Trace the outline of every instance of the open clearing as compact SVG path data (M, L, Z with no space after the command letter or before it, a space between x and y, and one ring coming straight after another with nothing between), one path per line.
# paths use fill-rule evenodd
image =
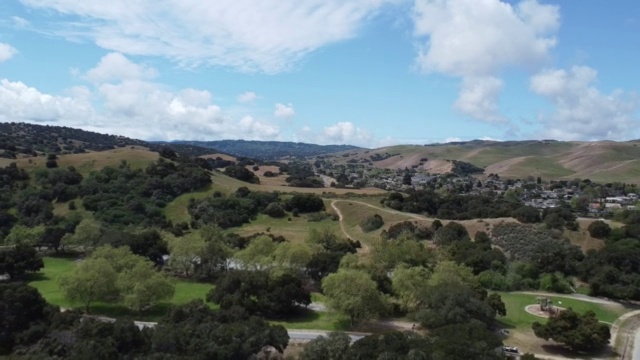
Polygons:
M168 312L171 306L184 304L196 299L204 300L208 292L213 288L212 284L181 280L176 280L175 294L169 302L160 304L147 311L140 313L133 312L121 305L105 303L95 303L90 308L90 314L144 321L158 321ZM81 308L80 304L73 304L66 300L58 286L58 280L60 276L73 270L76 263L73 259L45 257L44 262L45 266L40 273L32 275L29 285L37 289L49 303L65 308ZM349 322L347 318L333 312L316 312L309 310L304 310L300 316L290 319L272 322L293 329L345 330ZM218 304L206 303L212 309L218 308ZM316 295L312 298L316 300L322 299Z
M531 329L531 325L537 321L543 323L547 321L546 319L527 313L524 307L537 303L536 298L542 296L550 298L555 305L565 308L571 308L581 314L589 310L594 312L599 320L611 324L623 314L631 310L619 304L603 304L570 298L566 295L558 294L548 295L513 292L499 292L506 306L507 315L503 317L498 316L497 321L511 333L504 340L504 345L517 346L522 353L530 352L543 355L560 356L579 359L584 358L570 352L565 348L552 342L537 338ZM615 355L608 349L603 358Z

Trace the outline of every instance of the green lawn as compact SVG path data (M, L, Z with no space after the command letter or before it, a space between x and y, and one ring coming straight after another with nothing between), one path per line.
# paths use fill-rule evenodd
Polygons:
M545 322L544 318L538 317L530 314L525 311L525 306L537 303L537 296L528 294L499 292L506 306L507 314L505 317L498 317L499 321L509 328L530 328L534 321ZM599 320L605 322L612 323L621 315L626 312L624 308L620 307L614 307L558 296L550 297L554 305L566 308L570 307L577 312L582 313L591 310L595 313Z
M108 316L132 318L139 320L155 321L159 319L167 312L171 305L178 305L183 304L195 299L203 299L214 285L183 280L176 280L175 294L169 302L158 305L140 314L132 312L123 306L118 304L102 303L95 303L90 308L90 313ZM80 305L71 303L64 297L58 286L58 280L60 276L71 271L75 265L74 259L46 257L44 259L45 268L38 274L33 275L29 285L35 287L49 303L65 308L69 308L80 307ZM206 303L212 308L218 308L216 304Z
M171 306L184 304L196 299L205 299L207 293L213 288L212 284L201 283L179 279L176 281L175 294L170 301L156 306L142 313L135 313L118 304L100 303L93 304L90 308L90 313L92 314L146 321L158 321L168 312ZM79 304L73 304L66 300L58 286L58 280L60 276L71 271L75 265L74 259L45 257L44 261L45 267L40 273L32 275L29 285L37 289L49 303L65 308L81 307ZM349 319L332 312L314 312L306 309L302 314L294 318L281 321L272 321L272 323L281 324L288 328L298 329L345 330ZM324 300L323 295L314 293L312 297L313 301L320 302ZM218 304L206 303L213 309L218 308Z

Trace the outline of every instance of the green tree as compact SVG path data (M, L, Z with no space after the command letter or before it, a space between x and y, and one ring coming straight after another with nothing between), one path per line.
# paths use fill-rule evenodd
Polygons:
M263 211L263 213L271 217L276 218L280 218L285 217L286 213L281 205L276 202L271 202Z
M505 303L502 300L500 295L496 293L492 293L487 297L486 301L489 306L495 310L496 314L502 316L506 316L507 312Z
M457 222L451 221L441 228L435 233L435 243L439 245L449 245L455 242L462 241L470 241L470 237L465 227Z
M260 236L252 240L246 248L236 253L234 257L243 264L245 268L257 270L262 270L273 266L275 262L275 253L279 245L267 236Z
M10 231L5 240L5 245L9 244L13 245L21 243L27 245L36 246L41 243L45 232L45 226L41 225L33 227L29 227L22 225L15 225Z
M419 266L414 267L410 267L404 264L400 264L394 271L392 280L392 284L394 293L400 301L403 308L408 311L414 311L418 309L421 303L420 300L420 295L422 291L427 285L431 272L427 268Z
M175 287L169 278L163 273L157 271L152 262L144 258L140 257L141 261L128 271L120 273L117 280L117 286L125 306L135 311L140 311L157 304L162 301L170 299L174 295Z
M512 217L521 222L522 223L537 223L541 222L541 217L540 212L537 208L530 206L524 206L517 209L512 212Z
M60 287L64 295L69 301L83 304L85 312L88 312L91 304L97 301L107 301L113 298L118 292L116 285L117 275L110 263L106 259L100 258L95 259L87 259L83 261L73 269L70 273L62 275L59 282Z
M608 345L610 338L610 333L609 326L598 321L594 312L588 311L581 315L569 308L555 316L548 319L545 325L538 322L533 323L532 328L537 337L547 340L553 339L553 341L564 344L576 351L593 352L597 351Z
M302 270L309 262L315 252L313 248L309 244L301 242L285 242L278 245L274 253L274 257L275 261L280 267L297 270Z
M186 277L190 277L198 264L199 259L205 248L205 243L201 236L197 234L189 234L179 238L168 235L166 236L170 254L169 265L173 268L181 271Z
M402 263L412 266L422 266L431 268L436 261L436 255L433 249L428 248L421 242L415 241L410 234L404 234L394 240L380 239L372 249L372 253L373 263L377 266L386 270L390 270Z
M601 239L606 238L611 234L611 228L608 224L601 220L598 220L593 222L588 226L588 230L591 236L595 238Z
M26 244L19 243L19 244L12 248L0 250L0 274L6 273L14 280L28 272L36 272L43 268L44 266L43 262L34 247Z
M300 356L300 360L346 360L351 341L350 337L346 333L340 332L332 332L325 336L321 336L312 340L304 346L304 349Z
M104 231L104 229L98 221L87 218L81 221L76 227L74 233L65 235L61 241L63 246L71 247L71 246L80 248L85 254L89 248L96 247Z
M346 269L341 269L336 273L331 274L322 280L322 289L327 298L329 307L345 315L349 316L352 324L358 321L374 318L383 313L385 306L385 300L382 294L378 290L376 284L366 272L360 270Z

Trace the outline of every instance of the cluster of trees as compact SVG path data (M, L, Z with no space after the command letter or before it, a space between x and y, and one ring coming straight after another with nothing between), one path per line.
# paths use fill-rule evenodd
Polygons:
M120 320L113 322L105 322L86 317L75 311L60 312L59 308L47 304L36 289L23 284L0 284L0 341L0 354L28 358L57 358L90 359L138 358L245 359L260 353L267 348L282 353L287 346L289 339L286 329L279 325L271 325L261 318L252 316L239 309L213 311L200 300L174 308L154 327L138 328L132 321Z
M461 220L480 218L487 218L510 217L513 211L522 206L522 202L517 199L505 198L501 196L469 195L448 194L444 195L431 190L409 190L406 197L401 194L396 192L392 193L380 202L393 209L406 212L417 213L435 217L442 219Z
M173 284L166 274L159 272L154 263L144 257L133 254L126 246L115 248L107 246L95 249L91 256L82 260L70 273L62 275L60 279L60 287L66 298L73 302L82 304L87 313L91 304L98 301L123 303L126 307L139 312L173 296L175 288Z
M40 153L81 153L87 150L100 151L131 145L147 146L144 141L127 138L122 136L108 135L66 127L45 125L46 126L23 123L12 123L0 123L0 149L4 149L5 155L8 151L14 156L4 156L14 158L16 153L22 153L28 155L36 156Z
M211 182L209 174L201 168L190 164L179 164L161 159L157 162L150 164L145 171L132 169L127 164L123 164L118 168L107 167L97 172L92 173L81 183L80 194L82 198L82 203L85 209L94 212L94 217L110 224L155 226L168 227L162 211L163 207L177 196L203 188Z
M324 183L322 179L317 176L314 171L312 165L306 162L297 161L286 164L282 164L280 167L280 172L289 174L285 180L289 185L295 187L318 188L324 187Z
M544 324L536 322L532 325L532 329L537 337L547 340L553 339L553 341L565 344L574 351L585 352L591 352L599 350L609 345L610 335L609 325L598 321L594 312L588 311L581 315L569 308L552 317Z
M595 221L588 227L592 236L605 239L605 247L598 251L593 250L588 252L584 260L579 267L579 276L590 284L590 293L595 296L602 296L619 299L636 300L640 299L640 248L640 226L637 221L640 217L640 212L629 212L620 218L627 224L620 228L611 229L608 224L601 221Z
M245 187L241 187L234 194L226 196L218 192L214 193L211 197L200 200L190 200L188 210L193 220L193 225L196 227L208 224L214 224L222 228L228 228L238 226L249 222L261 213L274 217L282 217L286 215L285 211L290 211L295 217L300 213L318 212L325 209L324 202L317 194L295 194L288 198L281 198L280 194L276 192L251 191Z
M558 233L543 227L528 224L510 223L502 223L494 226L492 230L492 242L506 252L511 260L506 266L494 267L478 275L484 287L496 290L509 290L532 289L564 293L571 292L571 284L569 278L578 274L579 264L584 260L584 255L579 247L571 244Z
M237 165L227 166L224 170L224 174L233 178L246 182L254 184L260 184L259 178L255 174L255 173L248 169L243 166Z

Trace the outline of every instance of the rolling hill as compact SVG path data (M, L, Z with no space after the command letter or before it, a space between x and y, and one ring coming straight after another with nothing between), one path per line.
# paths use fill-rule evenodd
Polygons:
M168 144L182 144L193 145L206 148L218 149L221 152L237 156L263 160L276 160L289 157L308 157L350 150L361 149L357 147L349 145L321 145L304 143L272 141L223 140L217 141L176 141Z
M541 141L510 141L506 142L484 141L476 141L429 145L400 145L371 150L361 149L332 154L331 160L342 163L365 163L375 167L392 169L417 168L433 173L452 172L453 160L463 161L485 169L484 174L497 174L506 178L525 178L529 176L540 177L547 179L570 179L579 178L602 182L618 182L640 183L640 148L637 141L625 142L602 141L592 142L563 142L551 140Z

